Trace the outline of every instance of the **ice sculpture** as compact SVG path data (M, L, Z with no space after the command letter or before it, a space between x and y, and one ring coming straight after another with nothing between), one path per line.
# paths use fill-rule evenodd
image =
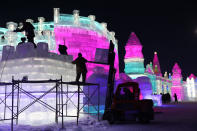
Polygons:
M107 23L103 22L101 24L103 28L103 32L104 36L107 36L107 31L108 33L107 28Z
M13 46L14 46L18 43L16 43L18 38L18 36L16 32L12 32L17 28L17 23L11 22L7 22L7 26L8 30L5 34L5 39L7 40L7 44Z
M78 50L76 49L73 53L75 58L78 51L81 51L84 55L86 54L82 52L89 51L91 51L90 56L94 57L95 52L96 48L101 48L108 49L110 40L112 40L115 46L116 50L115 66L117 71L116 76L118 77L119 68L118 65L118 47L117 42L118 42L115 38L115 33L110 33L107 29L107 25L106 23L102 23L102 24L95 21L95 16L93 15L88 16L90 17L85 17L79 16L79 11L74 9L73 14L60 14L60 9L58 8L54 8L54 22L46 22L43 17L38 17L39 21L38 23L34 23L30 19L26 20L32 23L35 28L35 43L44 42L48 43L50 52L54 52L58 53L57 50L59 46L57 45L62 44L64 44L64 41L68 48L68 49L78 47L78 45L84 45ZM9 45L15 46L17 45L15 44L20 42L21 37L25 37L23 36L25 35L19 32L17 34L18 38L16 39L13 37L13 33L11 32L12 33L7 33L6 38L5 40L1 38L0 43L0 50L2 50L3 46L3 45L7 44L8 39L11 44ZM0 33L1 31L0 37L4 36L8 29L4 28L0 28ZM15 39L15 43L11 43L11 38ZM83 48L87 45L89 46L89 50ZM96 65L91 64L92 67ZM72 45L69 48L68 45ZM72 52L72 50L69 51Z
M13 75L15 79L21 80L26 74L29 80L56 79L58 79L62 76L64 81L71 81L75 80L75 66L71 64L72 59L77 57L78 52L82 53L84 57L91 61L107 62L107 55L106 51L108 51L111 40L115 46L115 51L116 55L115 58L116 78L117 80L119 75L118 54L118 48L117 41L115 37L115 32L109 32L106 23L100 23L95 20L95 15L90 15L89 17L85 17L79 16L79 11L75 10L72 14L60 14L60 8L54 8L54 21L50 22L45 21L44 17L38 17L38 23L34 23L30 18L25 21L32 23L35 28L35 42L38 48L34 49L32 43L26 43L21 45L17 45L20 41L21 37L24 37L24 34L19 32L16 33L12 31L16 28L17 24L12 22L8 23L8 29L4 28L0 28L0 51L2 51L2 58L0 64L0 69L1 75L0 82L10 82ZM39 104L35 104L29 109L25 112L19 115L19 123L36 125L41 124L46 124L49 122L54 122L54 114L50 112L44 108ZM89 63L87 64L88 70L88 81L97 83L99 82L101 83L103 96L106 88L109 66L107 65ZM40 90L45 91L52 85L29 85L23 84L22 86L29 91L35 91L38 93L32 93L37 96L41 95ZM58 50L59 44L65 44L68 48L68 56L59 55ZM27 96L21 94L21 106L24 106L31 101ZM48 103L54 104L55 102L53 93L45 97L44 101ZM71 114L76 113L73 109L73 107L69 107ZM77 96L73 96L73 102L75 103L77 99ZM0 117L2 117L3 107L0 110ZM9 98L7 103L11 103L11 98ZM97 50L105 50L105 53L99 51ZM23 27L19 22L19 28ZM0 93L0 97L3 99L4 95L3 97ZM102 102L104 102L104 97L102 97ZM102 61L98 60L102 57ZM7 115L11 115L9 111ZM71 90L74 91L74 86ZM81 100L80 103L84 103ZM82 100L84 98L79 98ZM4 37L1 36L5 36L5 40Z
M80 25L79 18L79 10L74 10L73 12L74 22L73 20L74 24L74 25L79 26Z
M153 68L154 72L157 76L162 76L161 72L160 65L157 54L157 52L154 52L153 64Z
M38 22L39 20L38 27L38 31L42 32L44 29L43 23L45 20L45 18L43 17L38 17Z
M145 69L144 66L144 60L142 52L142 46L139 40L135 34L136 33L132 32L128 41L125 47L126 52L124 62L125 60L125 73L128 74L144 74Z
M184 99L183 92L183 88L181 83L182 77L181 70L178 64L176 62L174 66L173 65L172 73L173 71L172 78L172 83L171 92L171 96L172 96L176 93L178 100L180 101Z
M34 20L30 19L27 19L26 22L28 22L32 24L34 23Z
M90 18L90 27L91 29L95 28L95 16L93 15L89 15L88 18Z
M196 93L195 82L196 76L193 74L191 74L187 79L186 81L187 83L186 82L187 86L186 84L187 90L187 95L190 101L191 100L193 99L193 101L196 97Z
M59 8L54 8L54 24L55 24L59 22L59 18L60 10Z

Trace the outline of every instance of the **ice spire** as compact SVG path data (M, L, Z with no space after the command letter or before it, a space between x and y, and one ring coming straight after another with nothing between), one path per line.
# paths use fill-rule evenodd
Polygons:
M161 72L160 65L157 54L157 52L154 52L153 66L154 73L158 76L162 76Z
M172 71L174 76L175 73L176 74L181 75L181 70L178 64L179 63L175 63L175 66L174 64Z
M142 52L142 46L138 38L134 32L132 32L127 43L125 47L126 52L124 61L125 63L125 73L128 74L144 74L145 69L144 66L144 58Z
M189 79L193 78L196 79L196 76L194 74L190 74Z
M126 52L125 56L126 60L128 58L133 58L137 59L135 58L143 59L142 49L142 45L141 45L140 41L134 32L132 32L125 47Z
M134 32L133 31L130 35L130 38L128 40L127 45L141 45L140 41Z
M181 69L177 63L175 63L174 67L173 65L172 73L173 71L172 78L172 82L171 93L172 97L176 92L176 94L178 98L178 100L183 100L183 96L184 98L183 93L183 88L181 82L182 78Z

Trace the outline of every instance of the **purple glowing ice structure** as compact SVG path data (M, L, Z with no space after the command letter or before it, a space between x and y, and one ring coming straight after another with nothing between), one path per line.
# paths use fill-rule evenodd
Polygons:
M128 41L125 48L126 52L125 57L125 59L130 58L128 59L133 58L142 58L142 59L144 58L142 52L142 46L138 38L134 32L132 32Z
M58 49L59 45L63 45L65 44L68 48L67 52L68 52L69 55L73 55L74 60L77 56L80 51L84 57L89 61L93 61L95 60L95 56L96 48L108 49L110 44L108 39L105 36L101 35L95 31L82 28L74 27L62 26L58 26L53 30L55 31L56 47L56 51L58 54ZM87 77L89 77L94 71L95 67L104 67L106 73L109 69L109 66L105 65L94 64L92 63L87 63L88 72ZM117 50L115 50L116 55L115 58L115 67L117 71L116 74L116 78L119 73L118 58Z
M162 76L161 72L160 65L157 54L157 52L155 52L154 55L153 64L153 68L155 75L160 76Z
M184 98L183 93L183 88L181 82L182 79L181 70L178 64L176 62L172 70L173 74L172 75L172 84L171 91L171 95L174 96L175 92L179 101L183 100L183 96Z

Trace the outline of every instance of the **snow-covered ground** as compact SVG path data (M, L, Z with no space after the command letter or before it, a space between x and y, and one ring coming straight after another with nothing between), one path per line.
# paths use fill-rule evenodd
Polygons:
M98 122L96 119L92 118L92 117L88 119L86 118L80 121L78 126L77 127L76 122L66 122L64 123L65 129L60 129L61 125L55 125L57 124L52 125L38 126L21 126L23 125L16 126L13 128L17 131L69 131L105 131L103 130L112 131L131 131L129 130L136 131L158 131L156 130L163 131L196 131L197 129L197 103L192 102L194 103L183 103L164 105L166 106L156 108L155 119L148 124L140 124L136 122L120 122L113 125L109 125L107 121L102 121ZM10 129L10 125L5 124L1 124L0 127L0 131L9 131Z

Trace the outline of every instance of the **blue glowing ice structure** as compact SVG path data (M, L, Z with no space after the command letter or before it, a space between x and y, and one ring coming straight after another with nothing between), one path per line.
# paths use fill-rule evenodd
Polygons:
M103 72L105 71L104 68L100 67L96 67L93 74L89 77L88 76L87 82L91 83L95 83L96 85L96 83L100 85L100 93L98 94L98 91L95 92L96 88L97 87L92 87L88 89L88 87L87 86L83 87L83 92L84 90L85 94L88 94L88 91L91 96L92 94L91 101L91 103L89 107L91 109L89 110L92 114L93 113L97 112L94 107L96 107L98 109L97 107L98 103L98 96L100 97L99 101L99 111L100 113L104 113L105 102L107 87L108 74L107 72ZM87 97L84 97L84 99L83 103L86 103L87 101ZM87 112L86 106L85 109ZM92 95L93 93L95 95ZM99 95L100 94L100 96Z
M138 77L138 78L133 81L135 81L139 83L139 87L142 95L143 97L143 99L150 99L152 94L152 86L149 78L147 77Z
M152 63L148 64L147 64L146 68L145 73L148 77L150 80L151 81L153 94L157 94L156 80L156 75L155 75L153 70Z
M55 53L49 52L47 43L38 43L36 50L32 43L24 43L16 47L7 45L3 47L3 54L1 62L0 60L0 65L1 81L6 82L11 82L13 75L15 80L22 80L23 76L28 76L28 80L40 80L59 79L62 77L64 79L62 80L67 82L75 80L76 68L71 62L73 60L72 56L59 55ZM54 123L55 117L55 113L48 110L44 107L38 103L34 103L29 109L19 115L19 124L25 124L38 125L45 124ZM50 84L23 84L19 86L22 86L27 92L32 92L32 95L38 97L44 93L41 92L47 91L54 85ZM51 93L53 94L48 94L43 98L44 102L48 103L54 107L55 105L55 93ZM21 94L20 109L24 107L32 101L27 95ZM69 115L76 115L76 108L70 103L68 103ZM0 87L0 99L4 99L5 88ZM3 112L4 108L2 108L2 102L0 105L0 117L3 117ZM77 86L69 86L70 91L77 91ZM77 103L77 97L75 94L72 98L73 103ZM11 96L7 100L7 104L11 106ZM6 88L8 93L11 92L11 86ZM9 110L6 114L7 117L10 117L11 113ZM80 103L83 103L83 97L81 94ZM76 120L75 118L72 119Z

